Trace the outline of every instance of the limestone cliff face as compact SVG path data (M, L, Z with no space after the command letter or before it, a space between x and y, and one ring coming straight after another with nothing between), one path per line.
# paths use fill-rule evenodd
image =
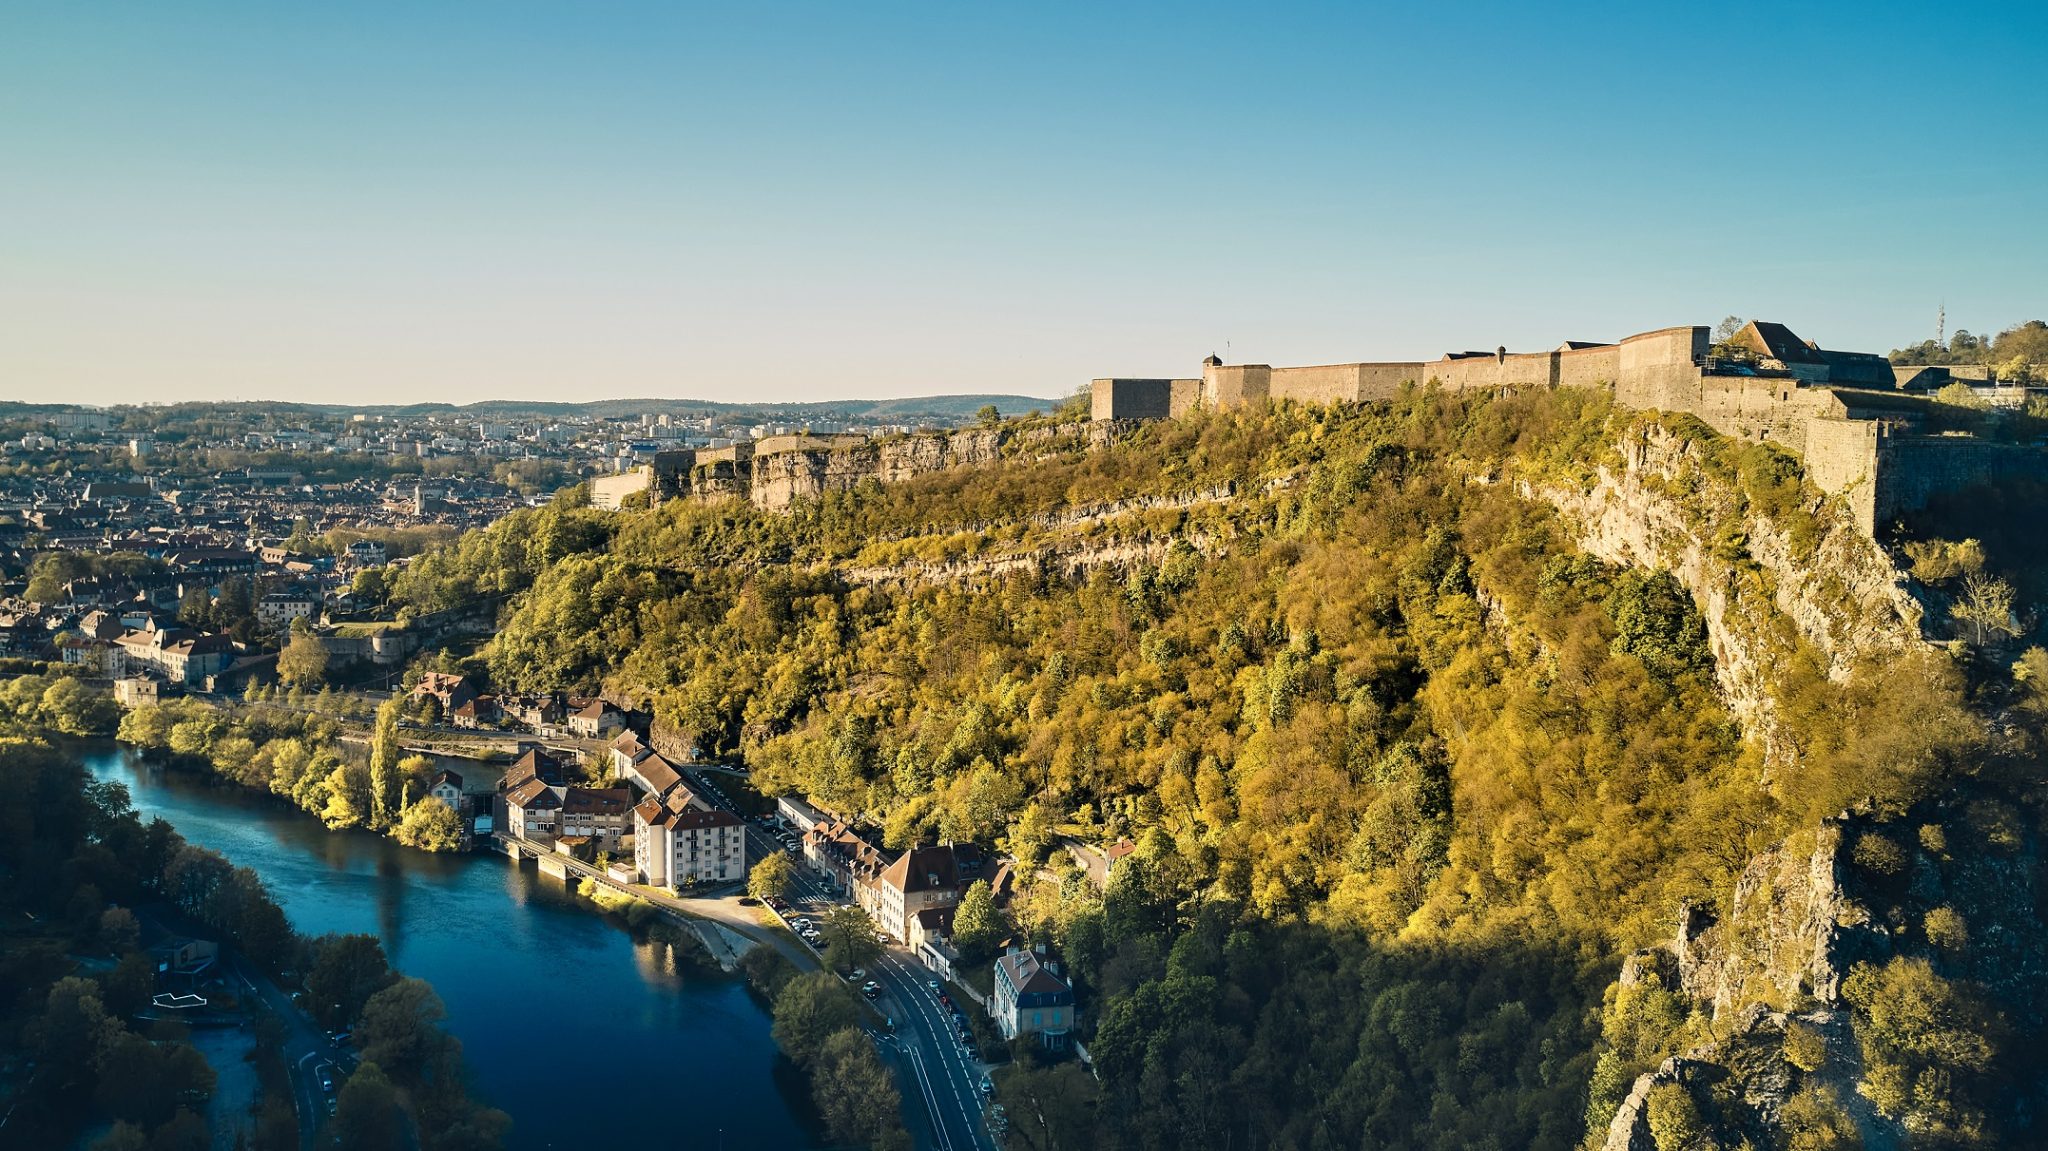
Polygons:
M1819 532L1803 540L1794 529L1750 508L1738 485L1714 472L1700 445L1651 420L1640 421L1622 435L1619 465L1602 465L1589 485L1569 486L1548 479L1521 482L1522 494L1553 504L1582 549L1607 561L1670 571L1691 593L1706 617L1719 680L1737 717L1774 762L1785 753L1772 724L1771 681L1803 637L1820 656L1830 677L1843 680L1859 660L1920 647L1922 608L1909 592L1906 579L1876 542L1858 530L1847 510L1817 496L1807 510Z
M894 483L954 467L992 464L999 459L1005 434L1000 430L981 429L944 433L920 433L826 450L783 451L753 456L747 493L756 506L777 511L800 499L813 498L829 492L850 490L867 481Z

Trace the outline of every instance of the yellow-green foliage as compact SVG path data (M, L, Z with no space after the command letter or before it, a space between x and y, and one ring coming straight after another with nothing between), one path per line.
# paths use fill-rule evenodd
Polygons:
M430 852L444 852L456 850L460 846L461 826L457 813L438 798L428 797L413 803L392 830L393 837L406 845Z
M1902 546L1910 562L1913 576L1926 584L1943 585L1962 577L1978 573L1983 569L1986 559L1981 543L1974 539L1959 541L1929 539L1905 541Z
M1819 1070L1827 1061L1827 1046L1825 1036L1819 1028L1796 1019L1787 1023L1783 1045L1786 1061L1801 1071L1812 1072Z
M804 794L876 825L893 847L928 838L972 839L1042 861L1059 835L1135 841L1106 895L1077 879L1024 892L1012 908L1023 929L1058 943L1088 997L1109 1137L1127 1145L1570 1146L1606 1121L1633 1076L1689 1038L1683 1001L1661 988L1632 989L1598 1010L1622 954L1665 935L1681 901L1718 902L1758 848L1863 796L1897 809L1928 793L1974 744L1952 664L1901 658L1835 683L1807 653L1782 668L1777 712L1799 768L1766 777L1716 692L1701 614L1669 577L1615 569L1575 552L1546 508L1520 499L1507 479L1573 476L1610 457L1625 418L1594 394L1566 390L1501 399L1413 390L1390 404L1330 409L1286 406L1153 423L1099 452L1048 439L990 465L838 493L771 515L738 501L681 501L599 522L568 506L539 509L424 558L397 596L416 611L486 588L516 593L486 656L497 687L605 686L655 703L657 733L748 759L763 789ZM1810 546L1818 533L1809 492L1775 449L1718 443L1700 427L1705 476ZM1049 558L995 578L858 583L848 566L989 555L1022 546L1117 548L1139 559L1068 576ZM1227 487L1230 501L1073 522L1073 508Z
M339 754L339 726L329 719L297 712L257 708L237 717L195 700L183 699L133 709L121 718L117 739L153 753L168 754L189 765L202 767L230 783L271 791L337 829L371 824L375 809L372 775L367 765L344 761ZM416 756L398 764L392 787L422 794L431 763ZM423 841L440 841L424 823L415 829Z
M1894 839L1878 831L1863 831L1856 839L1850 855L1856 864L1877 874L1888 876L1897 874L1906 867L1907 857L1905 852Z
M1987 1138L1984 1105L1994 1063L2006 1035L2002 1020L1973 992L1938 975L1926 960L1897 957L1881 966L1860 963L1843 983L1843 996L1858 1008L1857 1035L1865 1068L1857 1090L1885 1115L1904 1120L1910 1129L1963 1144L1980 1144Z
M1808 1087L1786 1101L1780 1112L1779 1124L1783 1134L1786 1151L1851 1151L1862 1146L1862 1141L1854 1121L1833 1090L1823 1085Z
M1958 956L1968 947L1969 933L1966 921L1954 908L1945 905L1929 910L1923 919L1923 930L1929 942L1941 950Z
M1652 1088L1647 1099L1648 1125L1657 1151L1706 1151L1711 1146L1706 1125L1691 1094L1681 1084L1663 1083Z

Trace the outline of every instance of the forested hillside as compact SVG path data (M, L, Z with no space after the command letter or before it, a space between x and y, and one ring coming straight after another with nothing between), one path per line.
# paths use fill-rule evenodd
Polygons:
M1024 890L1010 910L1023 929L1059 947L1077 977L1100 1083L1067 1068L1018 1075L1052 1146L1501 1148L1597 1146L1638 1075L1685 1051L1709 1066L1739 1028L1648 962L1619 985L1624 958L1675 935L1682 914L1740 925L1736 891L1771 852L1811 851L1817 829L1854 839L1843 896L1885 941L1840 994L1854 1040L1785 1058L1786 1103L1743 1102L1726 1073L1657 1084L1647 1107L1658 1146L1852 1146L1857 1132L1991 1146L2032 1139L2036 1056L2007 1037L2039 1023L2036 764L2048 656L2021 655L2017 626L1946 647L1929 643L1833 677L1783 620L1769 691L1790 762L1769 761L1723 700L1701 609L1669 574L1608 565L1578 551L1556 513L1521 490L1585 484L1642 416L1568 391L1502 399L1417 392L1389 405L1200 415L1091 443L1084 430L1013 439L1002 464L861 489L770 515L737 500L610 515L562 504L521 514L416 561L394 595L419 611L510 592L502 628L480 657L501 690L585 686L652 703L665 745L747 758L765 789L800 793L879 826L892 846L930 838L977 839L1034 864L1056 858L1059 836L1138 843L1104 895L1076 877ZM1702 443L1730 500L1799 534L1827 507L1772 448ZM1833 988L1758 983L1734 996L1785 1013L1826 1005ZM1980 963L1986 934L2021 945L2013 962ZM2002 861L1995 877L1959 875L1980 856ZM1712 545L1739 561L1746 541L1734 532ZM1949 894L1931 919L1927 883ZM1670 434L1713 439L1694 422Z

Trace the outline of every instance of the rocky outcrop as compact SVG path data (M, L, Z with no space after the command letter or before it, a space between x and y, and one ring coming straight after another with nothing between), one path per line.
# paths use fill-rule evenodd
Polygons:
M1859 1062L1848 1014L1834 1009L1785 1014L1754 1003L1734 1022L1726 1037L1690 1053L1672 1057L1637 1078L1600 1142L1601 1151L1659 1151L1651 1124L1652 1097L1659 1087L1676 1086L1694 1099L1705 1123L1708 1146L1722 1148L1777 1146L1782 1109L1803 1086L1822 1085L1842 1104L1863 1138L1865 1148L1891 1147L1900 1135L1896 1124L1879 1117L1848 1085ZM1791 1063L1786 1054L1787 1031L1795 1022L1821 1041L1826 1054L1817 1072L1805 1072Z
M1610 1124L1607 1135L1601 1146L1603 1151L1659 1151L1651 1130L1649 1101L1654 1088L1665 1085L1675 1085L1690 1090L1693 1082L1713 1066L1696 1060L1674 1056L1665 1060L1659 1067L1638 1077Z
M1788 1005L1806 996L1832 1007L1839 1002L1840 984L1855 961L1880 957L1889 949L1886 935L1870 926L1867 913L1844 892L1845 820L1831 818L1810 836L1796 836L1755 857L1738 878L1727 920L1717 920L1712 910L1691 906L1682 910L1674 951L1681 990L1716 1017L1761 999Z
M780 510L801 499L814 498L831 492L851 490L865 482L896 483L949 468L992 464L1000 460L1005 433L996 429L974 429L965 431L916 433L880 440L823 437L807 447L808 437L781 437L764 443L751 459L734 465L729 482L692 488L695 495L744 494L763 509Z
M1815 494L1801 511L1809 524L1783 523L1759 511L1725 472L1712 467L1703 443L1673 431L1654 417L1643 417L1622 434L1618 463L1600 465L1589 482L1573 486L1548 477L1520 481L1522 494L1554 505L1583 550L1611 562L1669 571L1689 590L1705 616L1720 683L1736 716L1774 764L1788 754L1772 720L1772 683L1802 638L1819 655L1830 678L1845 679L1860 661L1921 647L1923 610L1903 574L1837 503Z

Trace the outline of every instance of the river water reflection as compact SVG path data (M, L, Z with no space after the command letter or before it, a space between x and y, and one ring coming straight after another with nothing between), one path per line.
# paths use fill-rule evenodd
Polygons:
M311 817L263 797L148 766L123 747L92 743L82 757L94 777L126 783L138 812L168 819L184 837L260 874L301 933L364 932L378 934L397 969L431 982L449 1010L445 1027L462 1041L481 1096L512 1115L516 1148L581 1148L613 1143L670 1148L808 1148L820 1145L802 1111L801 1090L778 1060L766 1013L737 978L671 970L662 949L639 942L553 882L497 856L433 857L365 832L331 833Z

